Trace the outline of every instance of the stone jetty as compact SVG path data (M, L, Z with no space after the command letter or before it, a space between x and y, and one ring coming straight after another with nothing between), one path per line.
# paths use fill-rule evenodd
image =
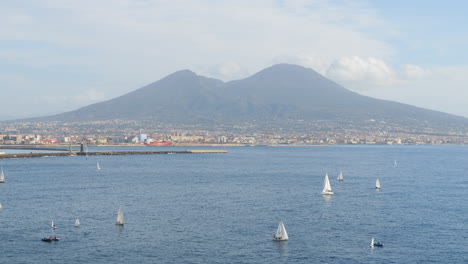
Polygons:
M69 152L65 153L61 152L41 153L27 153L5 154L0 154L0 159L28 158L51 157L74 156L99 156L122 155L144 155L167 154L200 154L227 153L227 150L185 150L183 151L124 151L102 152Z

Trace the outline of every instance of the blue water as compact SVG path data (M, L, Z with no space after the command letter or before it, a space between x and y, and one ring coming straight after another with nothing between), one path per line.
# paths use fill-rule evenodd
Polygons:
M0 160L6 174L6 183L0 185L0 234L1 248L0 263L274 263L466 263L468 254L468 146L332 146L328 147L248 147L227 148L228 154L195 154L65 157ZM289 242L279 242L270 240L282 218L289 235ZM329 174L335 195L325 198L320 194L325 173ZM58 227L55 232L62 241L50 243L42 242L40 238L53 234L49 224L52 218ZM116 228L115 221L118 207L123 207L126 223L123 229ZM369 244L372 237L384 243L384 247L370 249ZM345 182L336 182L336 176L341 169L344 174ZM381 180L382 190L378 193L374 188L376 178ZM76 218L81 220L81 228L72 227ZM101 164L102 170L96 171L96 160ZM398 167L394 168L394 160L398 160Z

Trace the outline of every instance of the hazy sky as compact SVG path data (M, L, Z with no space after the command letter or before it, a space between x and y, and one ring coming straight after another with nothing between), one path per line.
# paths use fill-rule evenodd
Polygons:
M207 0L39 0L1 0L0 6L0 117L34 116L71 110L93 103L113 98L134 90L181 69L189 69L200 75L222 79L226 81L246 77L276 63L292 63L312 68L348 88L365 95L396 101L468 117L468 20L466 16L468 1L410 0L375 1L273 0L229 0L225 1Z

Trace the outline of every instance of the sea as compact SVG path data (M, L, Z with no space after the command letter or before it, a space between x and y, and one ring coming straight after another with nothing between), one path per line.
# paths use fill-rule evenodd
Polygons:
M6 176L6 182L0 185L0 238L1 244L0 263L468 263L468 146L435 146L397 145L382 146L354 145L319 147L226 147L226 154L182 154L107 156L79 156L0 160ZM289 241L273 241L272 237L282 219L289 236ZM334 195L324 197L321 193L326 172L329 176ZM89 147L89 151L148 150L148 147L124 148ZM124 211L125 224L123 228L115 225L118 208ZM175 150L198 149L188 147L152 147L156 150ZM53 235L60 237L59 242L42 242L42 237ZM371 238L384 243L382 248L370 248ZM339 182L335 179L341 170L345 181ZM381 191L375 189L376 179L380 179ZM73 227L76 219L80 219L81 227ZM55 230L51 228L51 220L58 226ZM98 161L102 170L95 169Z

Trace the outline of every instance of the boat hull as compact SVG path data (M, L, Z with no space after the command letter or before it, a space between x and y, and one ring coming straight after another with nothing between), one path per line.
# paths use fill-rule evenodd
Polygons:
M276 238L276 237L272 239L275 241L286 241L289 239L287 238Z
M58 241L61 239L57 237L45 237L41 239L43 240L41 241L47 242Z

